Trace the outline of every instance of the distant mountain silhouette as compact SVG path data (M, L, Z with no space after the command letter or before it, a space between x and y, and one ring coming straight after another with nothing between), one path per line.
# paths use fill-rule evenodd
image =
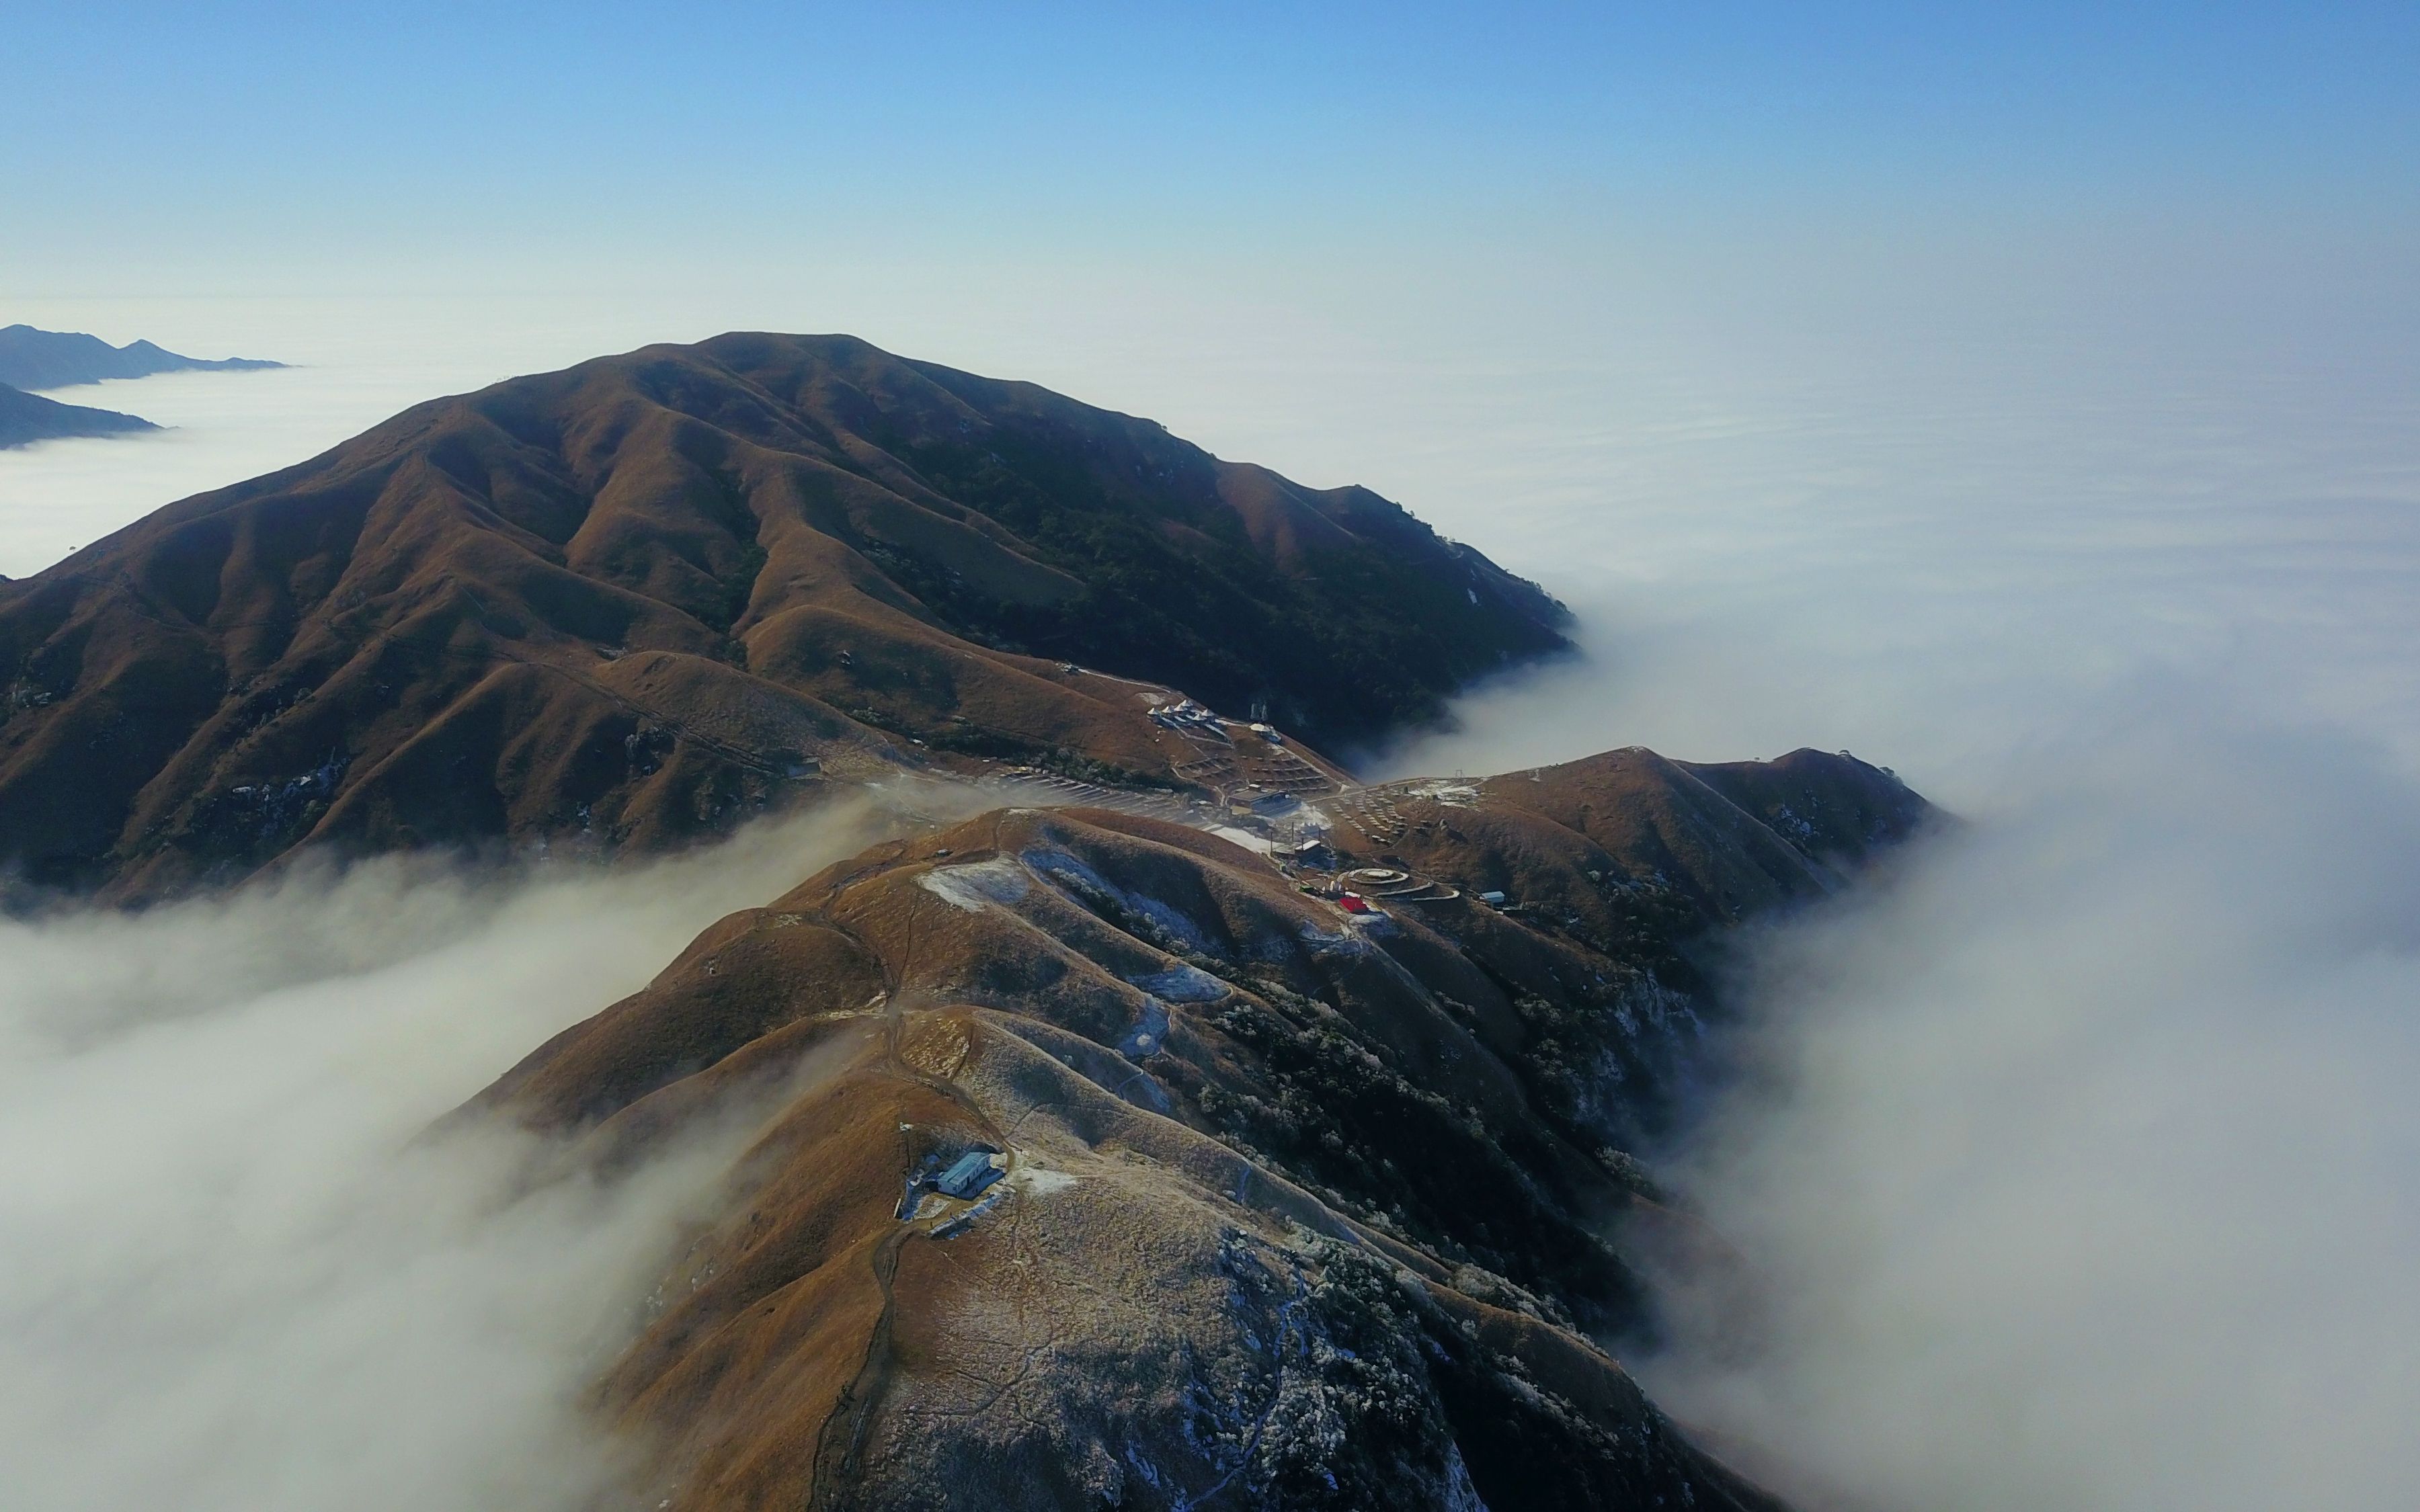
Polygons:
M908 767L1048 766L1072 777L1207 792L1327 781L1336 769L1299 747L1233 723L1154 717L1183 690L1233 716L1259 708L1317 747L1350 745L1443 717L1446 697L1479 675L1567 648L1555 601L1365 488L1315 489L1205 454L1154 423L884 352L853 338L731 334L693 347L659 346L422 405L302 465L172 505L35 577L0 587L0 866L23 880L134 899L249 872L306 841L367 849L494 841L654 847L716 832L830 781L867 780Z
M88 334L47 332L22 323L0 328L0 383L21 389L39 390L188 370L244 371L281 368L286 363L254 359L200 360L170 352L145 339L119 347Z
M153 424L135 416L105 409L67 405L0 383L0 448L16 447L45 440L117 435L159 429Z

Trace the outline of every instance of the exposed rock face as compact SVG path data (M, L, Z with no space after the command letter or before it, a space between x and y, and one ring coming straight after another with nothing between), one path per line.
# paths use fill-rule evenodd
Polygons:
M1727 921L1818 896L1930 811L1892 777L1850 760L1802 751L1776 763L1694 768L1632 750L1479 783L1394 784L1338 817L1342 859L1392 893L1357 917L1258 854L1185 826L1093 810L1009 810L870 852L709 929L649 987L542 1046L467 1110L560 1134L566 1160L611 1167L659 1148L692 1120L747 1111L763 1131L710 1202L715 1216L668 1268L637 1336L597 1386L597 1409L649 1455L644 1505L902 1508L1765 1508L1776 1505L1677 1432L1606 1351L1652 1322L1621 1239L1623 1219L1657 1217L1657 1194L1627 1149L1668 1119L1712 1005L1689 959ZM1006 1176L963 1201L917 1180L986 1149Z
M1562 648L1559 605L1364 489L1307 490L1263 470L1221 462L1148 422L884 353L850 338L730 335L691 347L659 347L422 406L302 466L172 505L30 579L0 585L0 868L32 883L135 900L245 873L306 841L366 848L502 841L654 846L718 831L820 780L858 780L908 764L1051 762L1096 775L1185 783L1204 753L1147 713L1179 687L1233 715L1260 702L1316 745L1356 741L1440 715L1445 695L1478 674Z
M64 404L0 383L0 449L25 445L39 440L132 434L156 430L156 425L139 417L105 409Z

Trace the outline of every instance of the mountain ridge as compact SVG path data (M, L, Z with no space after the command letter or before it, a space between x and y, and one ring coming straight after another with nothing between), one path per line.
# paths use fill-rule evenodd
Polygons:
M549 1136L549 1180L621 1171L700 1125L739 1118L757 1134L726 1173L700 1178L698 1226L678 1242L626 1349L601 1370L589 1405L635 1455L640 1502L691 1512L767 1505L1004 1509L1245 1507L1519 1512L1658 1504L1781 1512L1655 1409L1615 1354L1657 1328L1642 1245L1685 1226L1634 1154L1670 1134L1727 1010L1698 961L1739 922L1823 899L1932 819L1926 802L1879 768L1821 752L1706 768L1633 748L1480 781L1411 780L1322 800L1333 857L1258 853L1189 825L1094 809L1011 808L883 843L706 929L645 988L536 1048L453 1120L505 1119Z
M210 360L190 358L140 339L118 347L88 333L48 332L20 322L0 329L0 383L23 390L43 390L181 371L255 371L283 368L286 364L267 360L236 358Z
M954 825L923 823L706 929L645 988L540 1044L429 1135L498 1121L539 1136L521 1188L613 1180L703 1128L752 1131L737 1161L696 1172L675 1253L584 1397L643 1504L713 1512L770 1504L884 1508L1247 1507L1524 1512L1652 1504L1786 1512L1659 1411L1619 1361L1660 1328L1654 1276L1711 1247L1642 1161L1690 1116L1724 1021L1728 932L1828 897L1938 816L1891 774L1839 752L1703 765L1633 748L1490 778L1360 782L1321 751L1435 721L1472 679L1570 650L1559 603L1366 488L1318 489L1202 452L1153 422L831 337L736 332L691 346L656 346L420 404L313 459L165 507L27 580L0 583L0 860L21 884L137 904L248 877L305 851L461 847L604 856L690 843L854 784L913 796L929 778L1011 804Z
M0 448L12 448L48 440L96 438L155 431L161 427L139 417L116 411L65 404L0 381Z
M1150 423L1022 385L894 357L857 339L736 332L693 347L656 346L418 405L315 459L169 505L35 577L0 586L0 862L27 883L133 901L243 875L300 844L659 847L714 833L817 784L929 765L968 772L1025 764L1218 795L1260 780L1338 779L1318 750L1445 718L1445 697L1481 674L1568 650L1561 605L1366 489L1308 489L1264 470L1219 460ZM1188 696L1299 731L1312 748L1229 721L1155 715Z

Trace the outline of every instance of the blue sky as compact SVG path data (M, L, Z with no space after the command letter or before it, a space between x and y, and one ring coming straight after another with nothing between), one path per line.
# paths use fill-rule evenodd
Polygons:
M18 8L0 65L0 201L11 207L0 270L18 287L74 293L96 282L377 278L689 268L783 257L805 243L833 256L1165 258L1190 255L1394 260L1465 247L1721 242L1745 225L1803 231L2133 222L2353 241L2407 236L2420 203L2420 9L2408 6L1088 7L1061 5L635 6L90 6Z

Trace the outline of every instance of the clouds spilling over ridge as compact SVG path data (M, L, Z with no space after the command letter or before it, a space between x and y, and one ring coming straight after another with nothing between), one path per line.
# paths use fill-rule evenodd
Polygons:
M1758 1271L1765 1328L1743 1328L1740 1308L1683 1313L1683 1347L1650 1372L1673 1410L1762 1446L1774 1479L1814 1507L2394 1508L2420 1498L2410 1408L2420 1391L2420 1112L2410 1093L2420 1072L2420 790L2356 742L2243 727L2173 685L2151 687L2043 748L2040 765L1983 824L1933 844L1893 887L1770 941L1758 964L1757 1074L1713 1116L1683 1178Z
M1778 298L1756 337L1621 344L1563 363L1420 335L1354 348L1239 320L1232 347L1147 335L1014 364L1322 484L1357 476L1571 600L1591 627L1591 661L1468 702L1464 734L1400 756L1399 769L1494 771L1634 741L1701 760L1849 746L1973 821L1870 903L1777 938L1755 982L1773 1038L1752 1046L1761 1075L1714 1119L1683 1174L1766 1285L1773 1328L1760 1342L1690 1331L1655 1377L1698 1419L1761 1445L1778 1480L1857 1505L2409 1506L2413 1463L2396 1432L2420 1351L2397 1279L2414 1272L2412 1125L2393 1089L2412 1085L2412 770L2420 754L2420 408L2397 311L2370 330L2304 323L2285 342L2218 330L2264 290L2178 294L2164 280L2152 300L2109 284L2102 305L2180 310L2172 328L2112 339L1883 318L1794 331ZM147 955L162 1002L219 973L184 967L298 932L196 932L175 951ZM534 1024L462 1049L465 1089L536 1041ZM667 332L659 325L517 363L526 368ZM111 996L50 1016L141 1018ZM671 938L628 964L643 976L678 946ZM1998 288L1965 290L1964 309L2000 308ZM365 914L403 918L437 893Z
M1671 1173L1742 1253L1756 1290L1676 1297L1677 1347L1642 1369L1675 1412L1746 1446L1742 1461L1811 1508L2404 1508L2420 1491L2409 1427L2420 1351L2420 1122L2408 1090L2420 1077L2420 457L2409 366L2358 361L2359 343L2312 331L2313 362L2253 344L2216 362L2180 336L2170 351L1972 345L1939 365L1915 348L1839 347L1835 381L1780 361L1724 387L1663 389L1659 425L1621 425L1515 461L1539 504L1495 539L1516 570L1555 555L1590 633L1590 659L1467 700L1463 732L1396 756L1397 769L1495 769L1631 739L1681 754L1762 754L1803 740L1886 762L1971 822L1916 856L1885 889L1775 933L1748 960L1750 1078L1711 1111Z
M136 917L85 915L0 925L0 1241L12 1261L0 1280L0 1450L16 1504L68 1510L174 1504L199 1512L386 1508L574 1508L612 1469L584 1428L577 1401L597 1362L621 1346L687 1208L749 1134L744 1121L708 1132L612 1187L574 1180L520 1189L531 1146L490 1129L415 1144L420 1132L542 1039L644 982L705 923L861 846L874 820L858 810L753 829L716 850L643 869L511 883L391 860Z

